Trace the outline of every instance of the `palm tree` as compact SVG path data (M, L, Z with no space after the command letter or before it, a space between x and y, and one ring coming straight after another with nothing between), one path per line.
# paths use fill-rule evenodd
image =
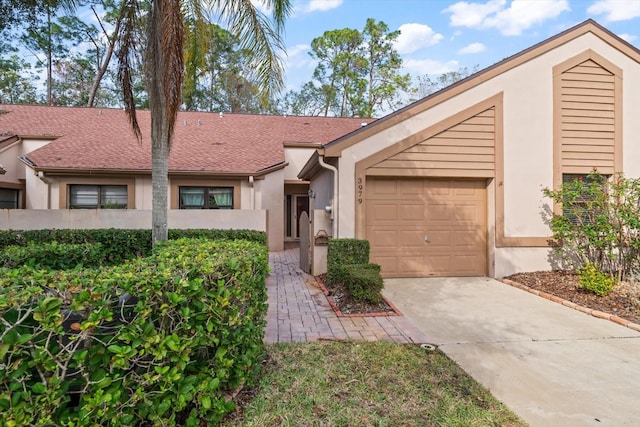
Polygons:
M208 9L203 9L203 2L199 0L150 0L149 5L143 63L151 117L152 164L152 243L167 239L168 193L168 161L177 113L182 102L181 90L184 77L183 42L185 32L183 24L185 18L199 22L205 22L207 10L225 22L229 30L238 37L241 47L251 52L259 88L263 99L268 99L272 92L280 90L283 85L283 68L277 53L283 49L282 33L284 21L291 11L291 0L263 0L263 4L273 13L271 21L254 6L250 0L204 0ZM125 107L134 132L139 140L142 136L136 116L132 79L133 57L136 46L135 28L138 22L139 8L144 1L139 0L123 0L121 31L119 35L119 68L118 75L123 87Z

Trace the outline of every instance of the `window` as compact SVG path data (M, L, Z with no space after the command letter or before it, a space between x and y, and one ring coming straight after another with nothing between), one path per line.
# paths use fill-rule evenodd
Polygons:
M69 209L127 209L128 205L127 185L69 185Z
M568 218L571 223L576 224L591 224L595 221L595 217L599 212L598 208L603 205L597 202L605 195L604 191L608 176L593 173L591 174L563 174L563 188L569 190L570 198L565 199L563 203L563 215Z
M16 189L10 189L0 188L0 209L19 209L19 198L20 192Z
M233 199L234 187L179 187L179 209L233 209Z

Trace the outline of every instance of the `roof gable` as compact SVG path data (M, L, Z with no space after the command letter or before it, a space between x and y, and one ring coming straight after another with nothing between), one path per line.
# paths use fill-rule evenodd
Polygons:
M547 52L589 33L593 34L638 63L640 63L640 50L614 34L593 20L590 19L569 29L499 62L449 86L378 120L374 123L366 127L332 141L324 146L324 155L330 157L339 157L343 150L381 131L391 127L415 115L425 111L459 94L477 86L490 79L506 72Z

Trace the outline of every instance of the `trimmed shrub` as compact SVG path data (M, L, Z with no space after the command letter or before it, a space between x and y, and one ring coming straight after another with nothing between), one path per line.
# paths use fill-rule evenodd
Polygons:
M105 252L105 261L111 264L118 264L134 257L142 257L149 256L151 252L151 230L130 229L46 229L42 230L0 230L0 248L5 248L9 246L26 246L30 243L40 244L54 242L72 244L101 243ZM168 234L170 240L182 238L205 238L213 240L247 240L266 245L267 241L266 233L252 230L187 229L183 230L171 229Z
M586 263L584 267L578 271L579 277L579 285L581 288L600 296L607 296L615 287L616 281L607 274L600 271L592 263Z
M10 246L4 249L0 254L0 267L14 268L23 265L39 269L65 270L75 268L79 266L90 268L100 267L107 263L106 251L101 243L66 244L61 244L54 242L39 244L31 242L26 246Z
M259 243L243 241L177 240L161 243L150 257L131 260L124 264L97 270L47 271L25 266L15 269L4 269L0 277L0 364L0 425L179 425L194 426L215 424L234 406L226 397L243 384L252 382L264 355L263 335L267 297L264 283L268 270L267 248Z
M327 277L329 283L339 283L339 266L349 264L369 264L370 245L367 240L344 238L342 239L330 239L328 244L327 265L328 272Z
M382 299L383 280L380 274L380 265L369 263L370 245L368 240L346 239L329 239L327 262L328 266L327 279L330 284L343 283L351 296L355 301L375 303L379 303Z
M351 296L355 301L372 303L376 304L382 301L383 280L380 274L380 265L370 263L367 264L343 265L339 267L341 277Z

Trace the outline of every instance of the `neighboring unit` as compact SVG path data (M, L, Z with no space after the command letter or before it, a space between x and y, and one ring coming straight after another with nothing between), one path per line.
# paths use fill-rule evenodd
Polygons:
M67 228L151 228L151 201L150 116L148 111L137 111L143 137L139 143L132 132L125 111L115 109L55 107L18 105L0 105L0 164L4 165L0 177L0 209L11 209L0 211L0 229ZM175 136L169 160L169 228L248 228L267 231L270 250L281 250L286 246L297 245L299 234L298 218L302 212L308 212L308 182L297 179L297 174L315 148L372 121L359 119L179 112L175 129Z

